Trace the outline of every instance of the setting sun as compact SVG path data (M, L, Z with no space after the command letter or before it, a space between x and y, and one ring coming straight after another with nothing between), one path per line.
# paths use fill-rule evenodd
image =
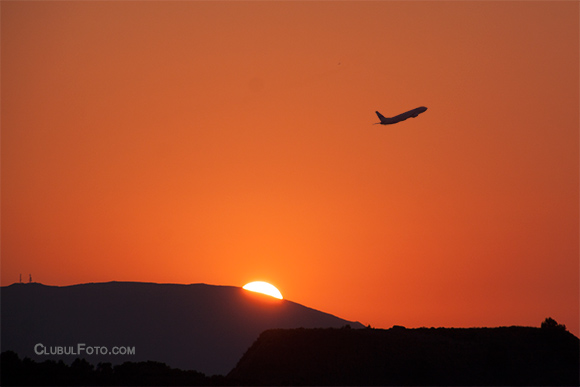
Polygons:
M283 299L283 297L279 290L274 286L266 282L260 281L256 281L247 284L243 286L243 289L264 294L280 299Z

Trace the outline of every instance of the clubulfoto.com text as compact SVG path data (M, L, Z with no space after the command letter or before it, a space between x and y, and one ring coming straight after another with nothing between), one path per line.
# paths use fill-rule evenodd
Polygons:
M135 347L123 346L117 346L113 347L109 350L107 346L88 346L84 343L79 343L75 346L46 346L41 343L39 343L34 346L34 352L38 355L116 355L135 355Z

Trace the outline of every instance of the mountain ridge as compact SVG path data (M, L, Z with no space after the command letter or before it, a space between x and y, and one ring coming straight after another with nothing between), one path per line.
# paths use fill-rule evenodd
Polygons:
M10 350L37 361L51 359L69 362L75 359L74 355L37 355L35 345L41 343L49 354L52 347L77 348L79 344L95 347L105 347L110 351L115 347L134 348L134 355L93 354L81 353L90 363L156 360L177 368L194 370L208 374L227 374L263 330L279 328L293 328L340 327L346 325L362 328L362 324L342 319L288 300L281 300L233 286L200 284L168 284L116 281L54 286L36 283L16 284L1 287L2 305L2 351Z

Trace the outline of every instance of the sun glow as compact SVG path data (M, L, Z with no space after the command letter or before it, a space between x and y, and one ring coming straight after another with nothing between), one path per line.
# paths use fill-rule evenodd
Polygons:
M264 294L280 299L284 299L282 295L278 289L272 285L266 282L260 281L256 281L247 284L243 286L243 289Z

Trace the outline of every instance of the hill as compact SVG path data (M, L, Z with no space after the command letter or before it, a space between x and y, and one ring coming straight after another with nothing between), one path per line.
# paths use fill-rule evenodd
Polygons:
M238 287L200 284L185 285L127 282L107 282L58 287L39 284L15 284L1 288L2 305L1 314L1 337L2 351L12 350L22 357L28 357L38 362L50 359L71 363L77 357L84 358L91 363L108 362L119 364L124 362L157 361L182 370L195 370L209 375L229 372L259 334L265 330L276 328L294 328L339 327L349 324L354 327L363 327L360 323L347 321L287 300L281 300L244 290ZM108 354L115 346L128 351L123 355ZM34 348L39 343L43 345L35 350L45 350L50 355L37 355ZM62 354L51 355L50 351L57 352L60 346ZM84 350L79 353L79 344L85 344ZM101 353L102 347L106 347L105 354Z
M433 328L407 329L399 327L387 330L373 329L308 329L270 330L262 333L240 360L227 377L245 385L499 385L579 385L579 340L566 330L524 327L478 328Z

